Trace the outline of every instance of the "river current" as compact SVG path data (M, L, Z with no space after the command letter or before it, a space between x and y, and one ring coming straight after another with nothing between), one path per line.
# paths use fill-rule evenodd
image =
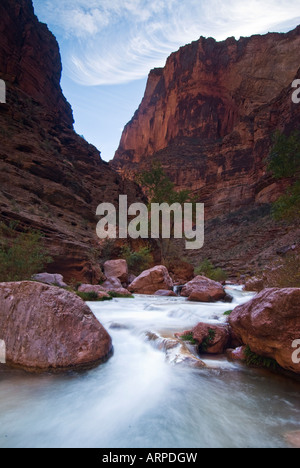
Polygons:
M251 299L252 294L243 292L238 286L227 291L234 296L234 304L209 304L189 303L183 298L165 298L150 296L137 296L133 299L115 299L109 302L89 303L90 308L112 336L114 347L114 354L107 362L91 370L53 375L49 374L33 375L17 370L0 369L0 447L27 448L59 447L126 448L196 448L288 447L286 434L300 429L300 384L267 371L247 368L243 363L231 362L224 357L201 358L206 364L207 368L199 368L183 358L178 347L162 347L163 340L174 339L174 333L189 329L199 322L220 323L226 320L224 312Z

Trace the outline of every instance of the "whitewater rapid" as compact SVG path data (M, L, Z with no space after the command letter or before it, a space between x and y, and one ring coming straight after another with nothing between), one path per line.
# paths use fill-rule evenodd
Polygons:
M223 313L252 298L253 294L243 292L240 287L229 287L227 291L235 297L232 304L208 304L190 303L184 298L164 298L152 296L137 296L133 299L115 299L109 302L89 303L90 308L112 336L114 347L114 354L106 363L92 370L54 375L49 374L32 375L16 370L0 369L0 447L35 447L152 448L267 447L286 447L286 433L300 429L300 401L299 384L283 377L276 376L266 371L249 369L242 364L229 362L225 357L203 358L208 368L197 368L173 359L149 337L149 333L172 340L174 333L189 329L199 322L223 323L227 320Z

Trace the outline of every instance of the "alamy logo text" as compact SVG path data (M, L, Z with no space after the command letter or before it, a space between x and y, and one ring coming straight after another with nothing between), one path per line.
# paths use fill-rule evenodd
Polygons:
M176 203L170 206L166 203L152 203L149 209L144 203L134 203L128 207L127 198L126 194L119 197L119 212L117 217L117 211L115 207L112 203L102 203L97 207L96 215L101 217L96 229L97 234L100 239L114 239L118 238L123 239L129 238L136 239L140 238L145 239L180 239L185 238L186 242L186 249L191 250L201 249L204 244L204 204L200 203L195 204L189 203L182 204Z
M0 80L0 104L6 104L6 83L2 80Z

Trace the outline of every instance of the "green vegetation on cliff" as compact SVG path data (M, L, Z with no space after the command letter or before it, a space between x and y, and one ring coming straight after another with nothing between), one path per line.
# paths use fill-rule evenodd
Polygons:
M273 210L273 215L275 219L280 220L292 221L300 218L300 130L295 130L288 136L279 132L276 132L273 139L273 146L269 158L269 169L276 179L291 179L291 184L283 195L274 203Z
M138 250L134 251L128 246L124 246L121 251L122 258L126 260L128 265L129 270L130 274L139 275L145 270L149 268L153 262L153 258L151 253L151 249L147 247L142 247Z
M198 275L203 275L210 279L218 282L222 282L227 280L228 276L226 272L220 268L216 268L212 263L212 262L207 259L206 259L196 268L195 269L195 274Z
M0 222L0 282L21 281L30 280L33 275L40 272L44 269L45 265L52 262L43 244L43 237L40 232L30 229L24 232L18 231L18 223L12 222L8 226Z
M142 172L136 176L136 181L145 191L148 197L150 207L152 203L161 205L167 203L170 207L174 204L178 204L182 207L187 203L191 203L195 205L196 201L191 191L187 190L175 191L175 184L171 181L169 177L165 172L160 162L158 161L153 162L150 170ZM162 232L160 232L160 237L157 241L159 245L161 254L161 260L163 264L168 260L174 258L174 251L176 247L172 249L172 245L174 245L174 237L173 239L175 223L174 218L174 213L170 213L171 227L170 231L171 235L171 239L166 239L162 237Z

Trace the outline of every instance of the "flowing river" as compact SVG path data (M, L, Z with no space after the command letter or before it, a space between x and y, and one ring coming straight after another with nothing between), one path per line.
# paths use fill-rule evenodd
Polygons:
M92 370L53 375L49 374L33 375L21 371L0 369L0 447L42 448L46 447L141 448L192 448L287 447L286 434L300 429L300 384L289 379L263 370L249 369L241 363L233 363L222 357L201 359L207 364L207 368L200 368L192 364L193 360L182 354L179 347L173 347L174 332L190 329L199 322L218 323L225 321L224 312L250 299L253 294L242 292L240 288L235 287L227 291L234 296L234 304L208 304L190 303L182 298L168 298L137 296L133 299L115 299L111 302L89 303L90 308L111 334L114 345L114 354L106 363Z

